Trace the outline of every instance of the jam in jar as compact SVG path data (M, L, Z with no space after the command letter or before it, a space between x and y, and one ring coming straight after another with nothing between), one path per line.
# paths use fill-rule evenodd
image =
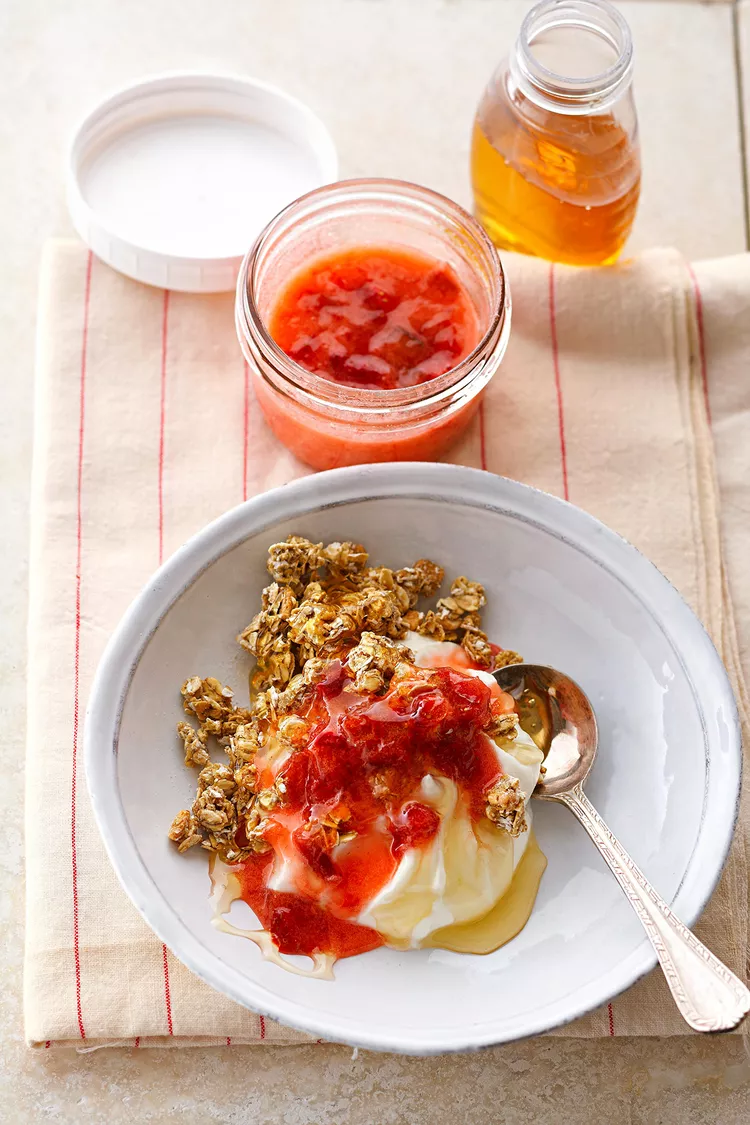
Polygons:
M238 281L236 313L238 336L252 375L256 397L271 429L301 460L318 469L391 460L429 460L437 458L459 438L476 413L484 388L497 370L505 350L510 326L510 296L497 252L481 227L461 207L427 189L399 181L359 180L329 185L297 200L270 223L244 261Z

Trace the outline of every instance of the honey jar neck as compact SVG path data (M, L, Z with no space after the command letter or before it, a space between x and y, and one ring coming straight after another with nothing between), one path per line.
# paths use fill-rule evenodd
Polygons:
M615 7L606 0L542 0L526 15L509 61L508 78L512 93L517 92L543 108L559 113L578 116L603 111L619 100L631 87L633 68L633 46L629 26Z

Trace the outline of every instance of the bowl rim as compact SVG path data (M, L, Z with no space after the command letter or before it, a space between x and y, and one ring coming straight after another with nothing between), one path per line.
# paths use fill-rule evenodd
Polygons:
M205 982L244 1007L302 1031L356 1047L423 1056L478 1049L548 1031L568 1023L626 990L656 965L656 956L646 936L623 962L567 995L517 1016L504 1027L497 1021L428 1036L398 1028L366 1032L345 1016L317 1016L314 1010L278 995L228 965L205 947L161 896L131 834L119 792L117 758L120 720L135 670L155 630L181 595L218 559L248 538L282 522L353 502L406 497L484 508L519 519L563 540L603 567L645 607L671 646L692 691L702 721L706 769L703 809L693 849L671 904L686 924L692 927L719 881L738 818L742 769L742 746L739 714L726 670L701 621L655 565L623 538L577 506L522 483L477 469L451 465L406 462L339 469L307 476L256 496L223 514L194 535L159 568L131 604L112 635L97 667L86 711L83 744L86 779L97 825L118 880L149 926L182 963ZM713 677L712 711L721 715L726 731L726 753L710 755L704 705L695 685L700 670Z

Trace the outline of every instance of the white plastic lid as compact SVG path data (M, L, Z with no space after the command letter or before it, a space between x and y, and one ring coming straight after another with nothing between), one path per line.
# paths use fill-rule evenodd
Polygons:
M279 211L298 196L337 178L337 159L333 141L320 119L300 101L263 82L232 76L176 73L144 81L120 91L96 108L81 124L72 141L68 171L68 203L75 228L94 253L118 271L153 286L192 292L214 292L234 289L241 260L262 228Z

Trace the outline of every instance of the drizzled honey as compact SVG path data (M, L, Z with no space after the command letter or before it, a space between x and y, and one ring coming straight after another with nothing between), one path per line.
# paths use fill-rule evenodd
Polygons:
M594 265L611 263L618 257L632 228L640 191L640 161L635 113L631 91L632 55L629 31L620 14L603 0L545 0L528 14L511 57L493 77L480 104L472 137L471 169L476 213L497 246L569 264Z
M508 942L522 930L530 918L547 861L537 842L532 829L529 836L525 851L506 893L484 917L468 923L450 925L432 933L424 943L426 947L441 948L460 953L485 954L493 952Z

